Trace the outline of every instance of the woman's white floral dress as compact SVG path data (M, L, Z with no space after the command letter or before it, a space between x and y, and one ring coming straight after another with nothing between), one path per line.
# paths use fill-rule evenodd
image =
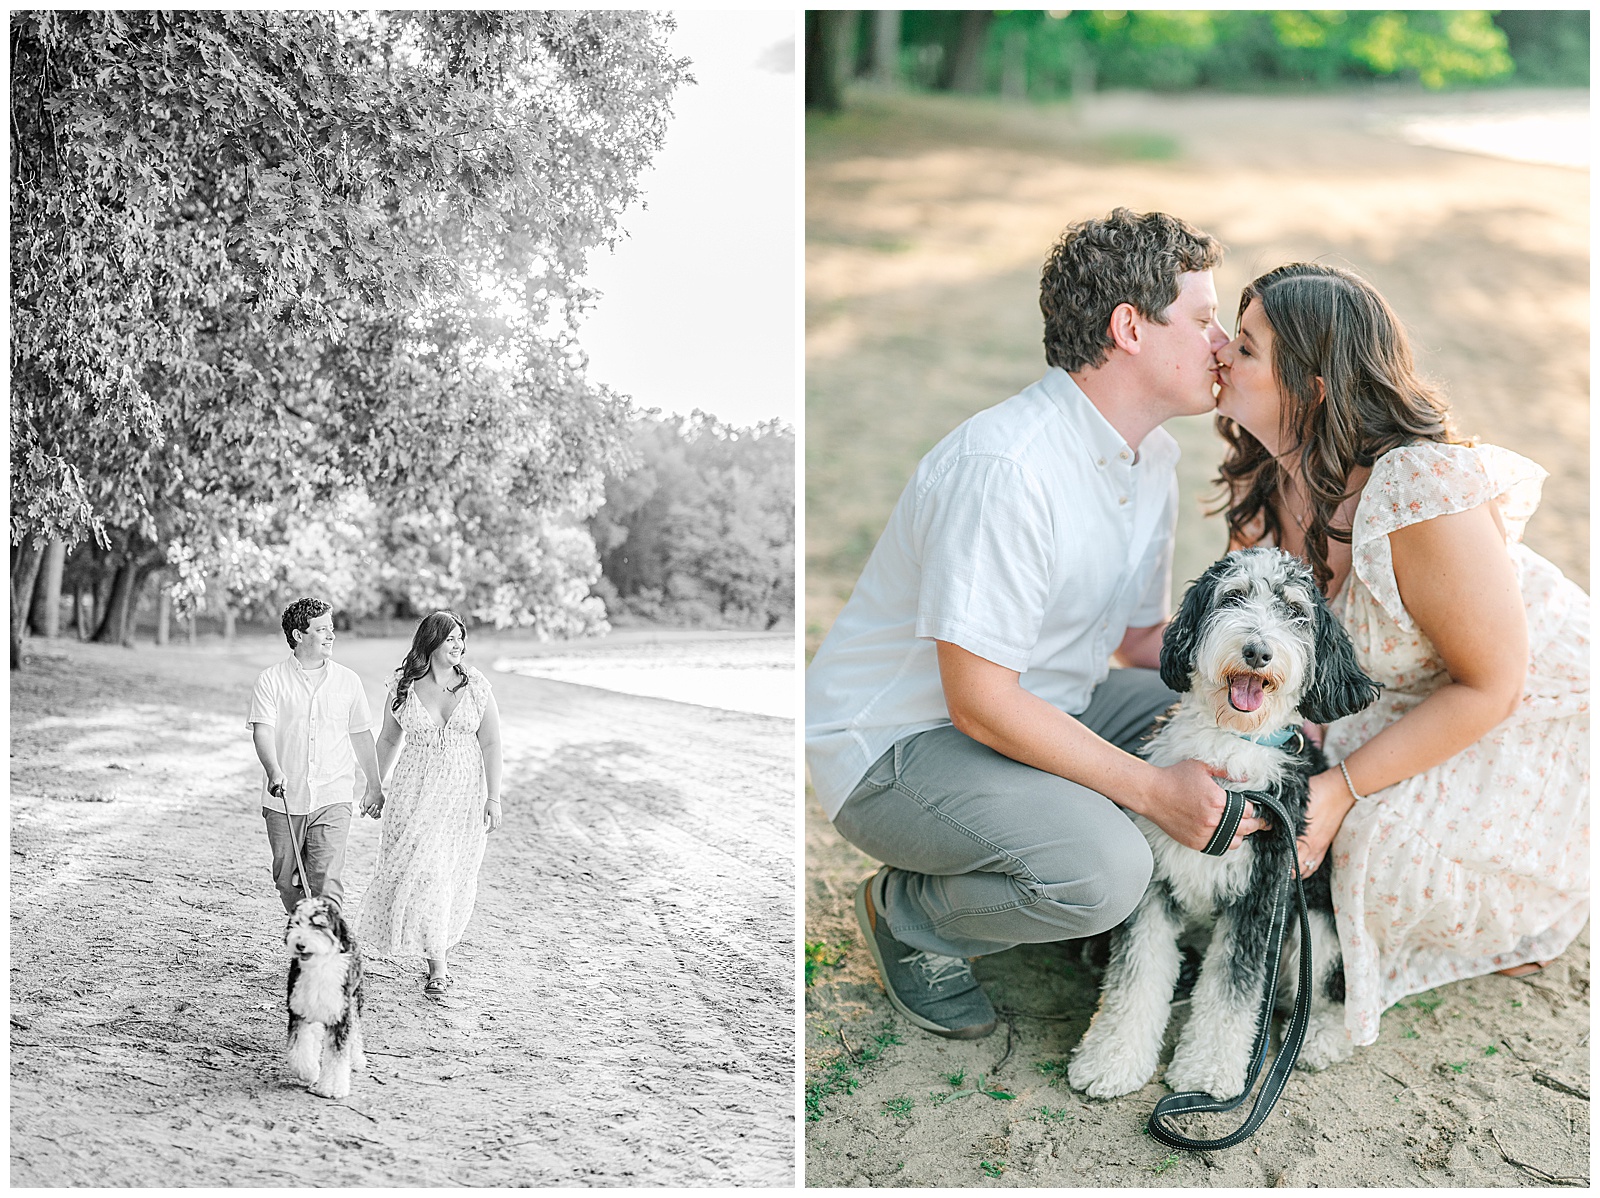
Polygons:
M1503 448L1428 443L1395 449L1376 462L1353 521L1353 574L1332 605L1344 622L1364 669L1385 687L1376 704L1329 727L1326 744L1330 762L1341 760L1449 680L1434 648L1403 607L1392 567L1388 534L1397 528L1497 501L1527 613L1531 655L1523 700L1514 713L1474 744L1440 765L1363 799L1348 814L1332 848L1334 900L1347 980L1346 1021L1357 1045L1375 1041L1382 1012L1397 1000L1441 984L1560 954L1581 929L1588 915L1589 812L1589 597L1550 563L1519 543L1523 528L1535 509L1546 471Z
M462 939L475 903L478 874L486 842L484 818L486 787L483 757L476 735L488 703L489 685L479 670L466 666L468 686L443 727L410 688L395 717L406 737L385 796L377 873L363 900L359 936L364 948L376 954L441 958ZM395 682L390 682L386 704L392 705Z

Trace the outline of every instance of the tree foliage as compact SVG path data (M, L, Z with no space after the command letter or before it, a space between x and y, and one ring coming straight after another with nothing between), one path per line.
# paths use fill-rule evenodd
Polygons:
M731 428L698 411L686 418L643 417L635 423L632 441L636 464L607 475L604 504L589 522L600 553L604 577L597 589L612 610L690 625L770 628L793 617L795 598L794 553L795 436L792 428L774 420L746 429Z
M109 11L12 13L12 499L13 560L51 538L119 547L122 564L172 565L191 596L211 580L241 586L239 546L263 533L262 509L314 514L357 489L382 509L438 511L499 500L547 523L581 519L599 498L602 470L621 444L626 402L586 381L575 318L593 299L580 282L588 252L618 239L617 215L637 197L637 177L663 141L672 93L690 77L664 45L671 20L637 12L415 11L352 13Z
M1584 12L1321 10L994 10L907 10L901 14L898 59L885 71L866 21L851 26L848 44L820 37L808 43L808 70L833 78L893 74L914 85L938 90L977 91L1043 98L1114 86L1163 90L1329 86L1385 78L1415 81L1430 89L1501 82L1588 84L1588 19ZM831 97L808 94L808 106L830 112L838 108L837 88Z

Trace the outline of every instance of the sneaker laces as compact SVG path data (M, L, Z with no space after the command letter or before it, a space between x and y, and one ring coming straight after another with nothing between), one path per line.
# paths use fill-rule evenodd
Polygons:
M931 986L938 987L948 981L970 975L970 966L964 958L937 954L927 951L915 951L900 959L900 963L920 969L927 983Z

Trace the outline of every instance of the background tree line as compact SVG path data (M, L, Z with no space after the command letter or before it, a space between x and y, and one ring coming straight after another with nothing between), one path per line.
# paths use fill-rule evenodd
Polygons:
M1387 78L1418 82L1427 88L1491 84L1587 86L1589 78L1589 13L1585 10L1422 11L886 10L813 10L806 14L806 105L835 112L852 80L1041 101L1111 88L1178 90L1199 87L1244 90L1348 84Z
M448 602L473 618L562 636L603 627L596 551L586 523L603 496L606 474L631 462L628 400L588 381L576 321L594 298L581 283L588 252L618 240L617 216L637 197L637 178L664 140L673 92L693 79L666 47L671 19L638 12L449 11L367 13L51 11L11 13L11 664L30 614L49 624L66 595L86 637L124 642L153 578L163 605L224 615L270 606L295 588L333 590L348 608Z

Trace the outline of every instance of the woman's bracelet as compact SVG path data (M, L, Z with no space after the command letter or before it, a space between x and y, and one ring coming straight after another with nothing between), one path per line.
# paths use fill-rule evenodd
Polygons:
M501 801L499 798L491 797L486 800L489 803L493 803L500 806Z
M1353 798L1357 801L1363 801L1365 797L1356 791L1352 782L1345 763L1342 760L1339 764L1339 768L1345 780L1347 787Z

